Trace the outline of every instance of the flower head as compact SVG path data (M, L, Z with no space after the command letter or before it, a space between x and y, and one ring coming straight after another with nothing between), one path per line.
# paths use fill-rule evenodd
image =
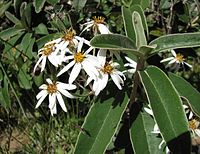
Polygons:
M84 24L83 25L83 26L87 25L86 26L81 33L82 33L87 30L91 28L92 28L93 31L96 35L96 33L105 34L109 34L111 33L106 25L105 20L104 22L105 18L101 16L94 16L92 21L87 22Z
M46 79L47 84L43 84L38 88L42 90L37 94L37 96L36 97L38 101L35 108L38 108L44 100L48 94L49 96L49 107L52 115L57 113L56 103L56 99L57 99L62 109L66 112L67 112L67 110L63 99L61 95L62 94L67 97L70 98L76 98L66 90L71 90L76 89L76 86L72 84L68 84L64 83L58 81L54 82L50 79L48 79L50 78Z
M38 54L40 57L34 67L34 71L32 72L35 72L37 67L38 67L41 62L41 73L44 69L46 64L47 59L56 67L61 64L61 62L60 58L61 58L55 50L56 50L55 44L59 41L57 40L53 40L55 41L51 41L45 44L43 48L41 48L38 52Z
M185 59L183 55L179 53L177 55L176 52L173 50L171 50L171 52L173 56L174 57L169 57L160 61L162 63L168 61L169 61L167 65L167 67L170 65L174 64L174 68L179 69L180 65L184 65L184 64L191 68L192 68L192 66L186 62L185 63Z
M89 49L84 52L82 50L83 45L85 42L88 46L89 45L88 41L82 38L79 43L77 49L77 51L73 53L70 53L73 55L66 56L65 59L66 61L71 59L72 61L68 64L62 69L61 70L57 75L58 76L59 76L70 69L72 66L73 68L70 75L69 79L69 83L73 83L73 82L78 76L82 68L83 68L86 73L91 77L94 79L96 79L96 75L97 77L99 74L97 70L97 69L99 66L97 58L94 56L89 54L90 51L93 50L93 47L89 47Z

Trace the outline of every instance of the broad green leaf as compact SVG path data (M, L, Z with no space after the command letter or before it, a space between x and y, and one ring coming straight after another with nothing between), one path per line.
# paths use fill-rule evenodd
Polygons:
M170 49L183 48L195 47L200 46L200 33L198 32L194 33L189 33L175 34L171 34L163 36L160 37L150 42L149 45L157 45L157 46L152 52L152 53L156 53L165 51Z
M47 2L53 5L54 5L60 2L60 0L47 0Z
M28 65L25 63L19 71L17 78L18 77L19 84L21 88L27 89L31 89L32 87L32 79L30 73L28 71Z
M35 33L37 34L41 34L45 35L49 34L47 29L46 25L45 25L42 23L40 23L35 29Z
M157 135L157 134L152 133L155 123L152 117L151 116L144 112L140 112L136 119L133 123L130 129L131 140L135 154L161 154L166 152L162 151L164 149L159 149L159 144L160 144L162 140L161 136L160 139Z
M33 1L33 5L35 8L35 12L38 13L40 12L43 7L46 0L35 0Z
M15 11L16 14L20 13L19 12L20 6L22 2L22 0L14 0L14 4L13 4Z
M132 4L130 5L136 5L137 4L141 6L143 10L147 8L147 6L148 8L150 4L150 0L132 0Z
M32 4L30 3L28 3L25 8L24 11L22 18L24 15L25 19L26 23L27 23L28 27L31 27L32 14L31 16L32 12L32 10L31 10L32 8Z
M191 84L181 77L178 76L172 73L169 73L169 76L172 82L179 93L179 95L185 98L188 102L193 111L199 116L200 116L200 94Z
M139 48L142 46L148 45L147 44L146 36L145 35L143 26L141 18L139 13L135 11L134 10L132 17L133 26L135 30L136 34L136 47Z
M132 21L132 11L128 8L126 8L122 6L122 15L124 23L125 30L126 36L130 38L135 42L136 42L136 36Z
M139 74L146 92L147 97L151 107L152 108L155 119L159 127L160 131L166 142L168 142L178 137L184 133L188 132L189 129L186 117L184 110L182 106L182 103L177 91L167 76L158 68L153 66L149 66L146 70L139 72ZM189 145L184 145L187 146L191 146Z
M90 43L93 47L107 49L120 50L125 53L129 51L134 54L137 55L141 55L143 54L138 51L137 50L135 43L129 38L125 36L118 34L100 34L102 35L98 35L93 38Z
M12 27L7 29L6 29L0 32L0 38L4 39L2 40L6 40L11 39L9 38L15 35L19 35L21 32L22 31L25 29L18 29L14 27Z
M6 2L2 2L2 5L0 5L0 18L3 17L5 11L9 8L12 3L12 1L8 2L4 1Z
M108 92L105 88L102 94L97 101L91 107L88 114L82 127L84 129L83 130L79 135L74 154L103 154L105 151L114 134L117 129L124 111L129 101L128 95L127 94L124 90L126 89L124 87L121 91L116 89L118 88L116 87L111 87L108 85L106 86L109 86L109 90ZM112 90L115 89L117 90Z
M18 19L12 14L10 12L6 11L5 14L8 19L15 24L20 23L20 20Z
M73 7L76 8L74 9L78 11L82 9L85 5L87 1L88 0L73 0Z
M149 36L148 25L147 24L146 17L143 10L140 5L139 5L135 4L137 5L132 5L130 9L130 11L131 9L133 13L135 11L139 13L141 18L143 27L146 32L146 35Z
M151 46L145 45L147 46L141 46L139 49L139 51L146 54L146 56L149 52L150 54L152 50L155 49L156 46Z

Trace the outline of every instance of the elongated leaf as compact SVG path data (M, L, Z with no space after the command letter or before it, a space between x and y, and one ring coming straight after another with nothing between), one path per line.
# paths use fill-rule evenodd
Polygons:
M20 6L22 2L22 0L14 0L13 7L14 5L15 13L18 14L19 12Z
M164 153L163 149L159 149L159 144L161 143L162 139L162 138L157 137L157 134L153 134L152 132L154 128L155 123L153 119L147 113L143 112L145 113L140 113L137 118L133 123L130 129L131 139L134 151L135 154L160 154Z
M0 9L0 18L3 17L4 12L9 8L12 3L12 1L8 2L1 2L3 3L1 8Z
M78 11L82 9L85 5L87 1L88 0L73 0L73 7Z
M26 33L22 40L21 45L20 43L21 47L21 51L23 51L23 53L31 59L33 57L32 52L33 45L35 40L35 38L32 38L32 33Z
M11 37L18 34L25 29L18 29L14 27L12 27L7 29L6 29L0 32L0 37L5 40L11 39L9 38Z
M183 109L180 97L179 97L178 93L167 76L159 69L159 68L151 66L153 67L148 67L145 71L141 71L139 74L142 80L143 85L145 88L146 93L154 115L156 121L158 125L162 135L167 142L178 137L189 130L188 127L186 116ZM188 146L190 145L185 145Z
M6 10L5 14L7 18L15 24L20 23L20 20L15 17L14 15L7 11Z
M136 55L141 55L143 54L138 51L137 51L135 43L129 38L125 36L118 34L100 34L102 35L98 35L93 38L90 43L93 47L100 48L109 49L118 50L122 50L120 51L127 53L125 52L129 51Z
M120 91L115 87L110 87L109 91L104 90L100 98L102 98L103 99L98 99L96 103L93 104L89 112L83 125L83 131L86 131L80 133L78 139L75 150L74 154L103 154L105 151L120 122L121 118L122 115L129 101L128 95L123 91L125 90Z
M140 5L134 4L136 5L132 5L130 9L131 9L132 13L133 12L135 11L139 13L141 18L143 27L146 32L146 35L149 36L149 32L147 23L146 18L146 17L142 8Z
M143 26L141 18L139 13L135 11L134 10L132 18L133 26L135 30L136 34L136 47L139 48L142 46L148 45L147 44L146 37L145 35Z
M33 3L33 4L35 8L36 13L39 13L43 7L46 0L34 0Z
M130 5L136 5L137 4L141 6L143 10L147 8L147 6L148 8L150 4L150 0L132 0L132 4Z
M21 69L20 68L17 78L18 76L18 79L20 87L24 88L25 89L31 89L32 87L32 79L30 73L28 73L27 69L28 71L28 65L26 64L24 64Z
M126 8L122 6L122 15L124 23L125 30L126 34L126 36L130 38L135 42L136 42L136 36L132 21L132 14L133 12L128 8Z
M10 107L11 105L10 94L8 81L6 77L4 75L3 86L1 90L1 91L3 98L2 98L4 102L5 103L3 103L5 107Z
M60 2L60 0L47 0L47 2L53 5L54 5Z
M162 36L152 41L149 45L157 45L157 47L151 52L154 53L161 52L165 51L169 49L183 48L194 47L200 46L200 33L198 32L196 33L187 33L177 34L173 34Z
M171 80L178 92L179 92L180 96L182 96L187 99L190 106L195 113L199 116L200 116L200 94L191 84L181 77L178 76L172 73L169 73L169 76Z

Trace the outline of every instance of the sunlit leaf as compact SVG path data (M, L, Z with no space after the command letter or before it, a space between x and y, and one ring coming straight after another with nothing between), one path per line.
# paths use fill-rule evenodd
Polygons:
M6 11L5 14L8 19L15 24L20 23L20 20L18 19L12 14L10 12Z
M139 74L146 92L148 100L153 111L154 116L157 123L159 127L160 131L166 142L168 142L178 137L189 130L187 122L186 116L183 109L181 100L175 88L172 84L168 77L159 68L152 66L150 67L149 67L145 70L140 72ZM184 145L187 146L191 146L189 145Z
M193 111L199 116L200 116L200 94L191 84L181 77L178 76L172 73L169 73L169 76L172 82L179 93L179 95L185 98L188 102Z
M9 38L13 36L15 35L19 35L17 34L22 33L20 32L25 30L23 29L18 29L14 27L13 27L6 29L0 32L0 37L5 40L11 39Z
M33 3L33 5L35 8L36 13L39 13L43 7L46 0L34 0Z
M85 5L87 1L88 0L73 0L73 6L77 11L82 9Z
M149 45L157 45L157 46L152 52L152 54L169 50L169 49L184 48L195 47L200 46L200 33L198 32L194 33L187 33L175 34L171 34L163 36L160 37L150 42Z
M110 86L108 91L105 89L102 94L96 102L92 105L88 114L82 127L82 131L79 135L74 154L100 154L104 153L116 130L120 122L121 118L122 115L129 101L129 100L128 96L124 90L117 90L117 89L114 84L111 88ZM114 92L113 88L115 88Z

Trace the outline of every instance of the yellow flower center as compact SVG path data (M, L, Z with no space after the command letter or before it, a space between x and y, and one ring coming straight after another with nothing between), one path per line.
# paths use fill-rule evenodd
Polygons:
M199 124L199 122L197 120L193 119L189 121L189 128L193 130L198 128Z
M105 19L104 17L100 16L94 16L93 19L96 24L103 24Z
M70 28L70 29L67 30L62 38L67 41L71 42L76 34L75 30L74 30Z
M85 57L83 53L79 52L74 55L74 59L76 63L81 63L84 59Z
M53 52L53 48L55 44L56 43L53 43L49 44L45 46L44 46L43 50L43 54L47 56L51 54Z
M56 83L52 83L54 84L49 84L47 87L47 92L50 94L56 93L57 92L57 88Z
M183 55L179 53L176 55L176 60L180 62L183 62L185 59Z
M113 70L114 69L107 61L104 66L101 70L104 74L110 74Z

